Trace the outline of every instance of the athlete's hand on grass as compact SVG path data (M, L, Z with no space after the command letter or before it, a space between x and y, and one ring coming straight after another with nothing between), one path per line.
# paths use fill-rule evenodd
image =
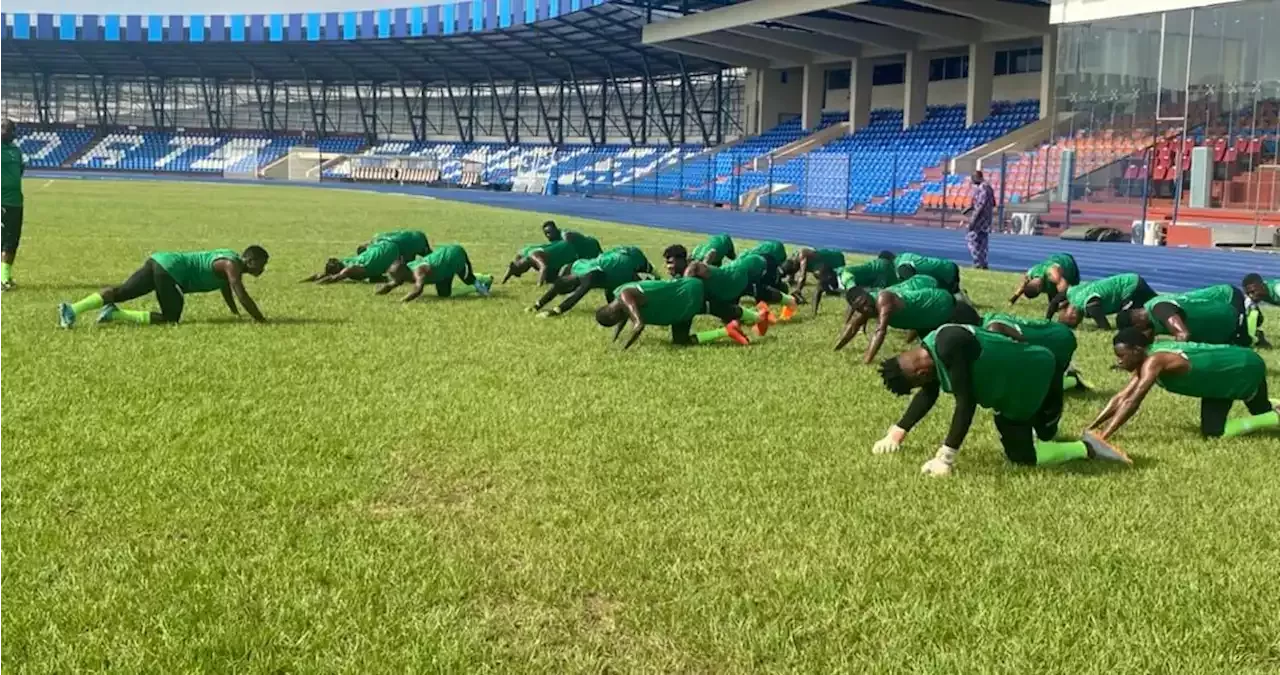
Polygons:
M886 433L885 437L876 442L873 446L872 450L873 454L886 454L898 452L901 448L901 444L905 437L907 432L894 424Z
M922 474L935 477L946 477L952 475L954 468L954 461L956 450L944 445L937 452L934 457L922 465L921 470Z

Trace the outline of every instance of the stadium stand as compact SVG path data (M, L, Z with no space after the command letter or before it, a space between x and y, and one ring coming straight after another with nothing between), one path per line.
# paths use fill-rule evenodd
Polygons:
M304 143L304 137L295 135L271 136L263 134L216 135L193 133L124 131L109 133L82 154L71 166L78 169L99 169L146 172L208 173L217 174L232 172L248 173L263 168L287 154L290 148ZM349 153L357 151L363 143L358 137L338 136L305 142L327 153Z
M56 129L42 130L18 127L18 144L29 167L40 168L52 168L59 167L69 160L77 156L94 138L96 132L86 129Z

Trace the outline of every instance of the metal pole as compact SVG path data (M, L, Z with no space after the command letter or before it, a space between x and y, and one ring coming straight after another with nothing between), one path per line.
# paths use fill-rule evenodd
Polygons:
M1190 81L1194 44L1196 11L1193 7L1189 20L1188 42L1183 99L1184 97L1184 112L1182 120L1181 150L1185 151L1185 143L1187 139L1190 101ZM1177 182L1175 186L1175 198L1171 218L1170 226L1177 226L1180 205L1183 188L1183 156L1186 152L1179 152L1177 163Z
M896 188L898 169L898 164L899 156L897 150L893 154L892 173L893 177L890 195L890 223L896 223Z
M1001 151L1000 160L1000 166L1001 188L999 196L997 222L999 231L1004 231L1005 215L1006 174L1007 168L1007 154Z
M1153 146L1144 151L1143 156L1144 164L1143 169L1144 173L1143 177L1141 199L1142 203L1141 210L1140 221L1145 237L1145 232L1147 225L1147 212L1149 201L1149 188L1152 177L1151 166L1155 151Z
M940 227L945 229L946 225L946 220L948 208L949 179L949 164L944 163L943 172L943 198L942 207L940 210Z

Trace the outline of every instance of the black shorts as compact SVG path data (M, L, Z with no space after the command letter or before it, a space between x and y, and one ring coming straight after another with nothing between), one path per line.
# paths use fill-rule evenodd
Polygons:
M1231 409L1236 401L1228 399L1201 399L1201 431L1204 436L1212 438L1222 437L1225 427ZM1246 407L1251 415L1265 414L1273 409L1269 399L1265 378L1254 396L1245 402Z
M1040 407L1030 420L1020 421L1011 420L998 413L993 417L997 428L1006 457L1012 462L1020 465L1033 466L1037 463L1035 440L1050 441L1056 436L1064 405L1064 396L1062 378L1063 370L1055 370L1049 389Z
M24 208L19 206L4 206L3 211L2 222L2 234L0 234L0 251L7 253L13 253L17 251L20 244L22 229Z
M184 296L182 291L167 271L153 259L148 258L144 265L119 286L113 289L111 302L121 303L141 297L154 292L160 306L160 313L166 322L175 323L179 321L184 309Z

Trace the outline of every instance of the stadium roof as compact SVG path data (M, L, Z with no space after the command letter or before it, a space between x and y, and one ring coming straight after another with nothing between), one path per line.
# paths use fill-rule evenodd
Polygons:
M893 56L911 50L931 51L958 48L971 44L1037 38L1049 32L1049 0L742 0L702 3L686 14L681 6L649 11L654 20L643 29L643 44L748 67L777 67L839 61L851 58Z
M5 14L0 68L6 76L31 73L141 77L205 77L238 80L250 79L385 82L438 85L493 81L622 78L714 71L732 64L691 53L678 53L640 43L649 8L638 2L606 2L602 0L502 0L469 0L457 3L407 9L301 14L210 16L156 16ZM691 0L692 8L726 4L712 0Z

